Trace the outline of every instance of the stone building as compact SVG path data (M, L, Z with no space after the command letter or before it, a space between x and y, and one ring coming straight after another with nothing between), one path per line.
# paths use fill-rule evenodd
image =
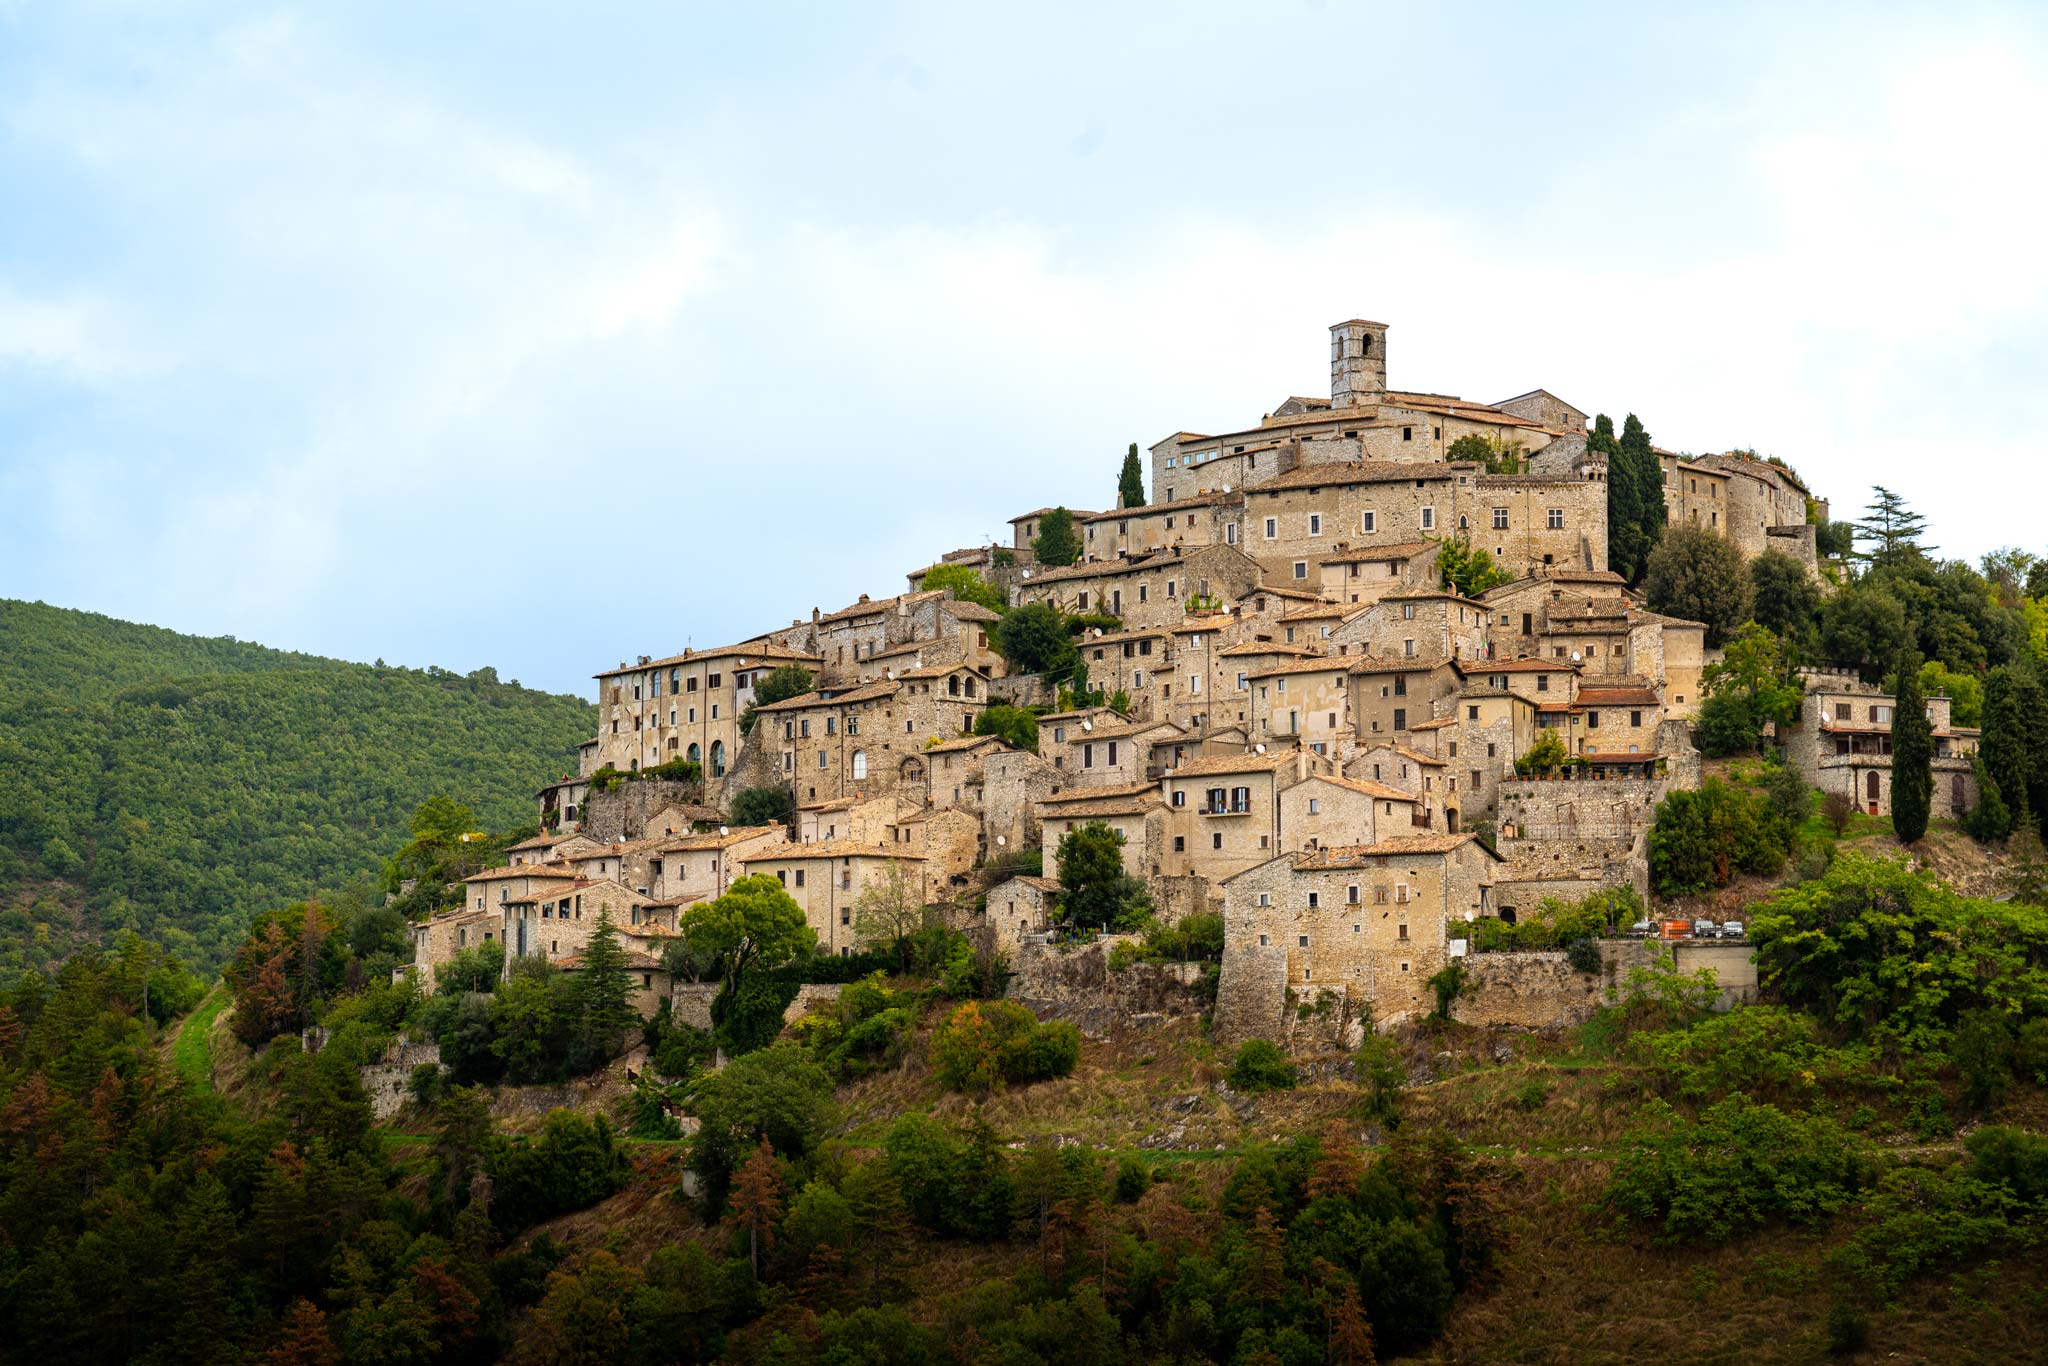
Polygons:
M1124 836L1122 855L1124 869L1133 877L1154 878L1164 873L1167 809L1156 782L1139 782L1122 786L1062 790L1037 802L1035 811L1043 853L1042 866L1046 877L1057 880L1059 872L1058 847L1062 837L1087 824L1101 822Z
M899 846L862 844L849 840L814 844L789 844L748 855L740 860L746 875L773 875L805 911L807 924L817 933L819 952L846 957L860 947L854 916L861 893L871 888L887 888L895 877L905 879L905 893L919 905L929 904L934 896L923 857Z
M1176 546L1190 548L1235 542L1235 530L1241 520L1242 496L1219 492L1139 507L1122 508L1089 516L1078 526L1084 560L1105 561L1137 556Z
M1191 604L1228 607L1260 586L1258 564L1232 546L1211 545L1188 550L1177 546L1122 560L1079 563L1071 567L1038 571L1020 580L1014 592L1015 606L1045 601L1072 615L1105 614L1119 618L1127 629L1180 625Z
M991 702L987 680L965 664L910 670L898 679L860 685L840 691L819 690L758 708L755 732L766 753L774 753L777 778L795 789L800 805L832 800L859 792L872 793L925 786L929 772L926 750L972 732L975 718Z
M1332 655L1277 663L1249 675L1250 705L1249 734L1254 741L1271 745L1297 745L1340 760L1348 757L1355 735L1350 714L1351 660Z
M1034 752L1006 747L989 753L982 761L983 788L982 815L985 839L991 858L1039 846L1038 803L1060 792L1065 784L1060 772Z
M1892 726L1897 700L1845 677L1821 676L1809 678L1797 718L1783 733L1787 760L1815 789L1848 798L1857 808L1872 816L1888 816L1891 811ZM1932 732L1932 798L1929 811L1933 818L1960 819L1978 800L1973 760L1980 738L1979 729L1953 725L1951 698L1936 694L1925 701Z
M1041 722L1040 754L1048 758L1074 787L1122 786L1147 779L1148 757L1154 744L1169 743L1184 736L1182 730L1168 722L1132 719L1110 712L1048 726ZM1048 737L1048 731L1064 736L1063 740Z
M1165 773L1159 786L1171 815L1171 846L1163 866L1167 876L1197 876L1216 881L1289 847L1280 793L1312 775L1335 775L1338 771L1335 762L1306 750L1290 749L1275 753L1252 752L1191 760Z
M1439 580L1437 564L1441 548L1440 540L1411 540L1382 545L1353 546L1317 557L1318 589L1327 599L1344 604L1371 604L1392 591L1435 587Z
M1413 724L1437 719L1441 708L1458 690L1458 676L1450 659L1444 656L1411 658L1399 657L1352 659L1348 669L1352 695L1351 715L1361 745L1378 740L1405 741Z
M1015 962L1025 936L1045 933L1051 926L1051 918L1060 890L1060 884L1052 878L1024 875L1009 879L988 891L981 923L989 940L988 949Z
M1034 542L1040 533L1044 516L1053 511L1055 507L1043 507L1010 519L1013 547L1019 552L1030 553ZM1086 519L1096 516L1096 512L1075 508L1067 508L1074 520L1077 539L1081 536L1081 525Z
M1331 633L1327 643L1334 649L1348 652L1358 650L1382 660L1445 659L1477 659L1488 654L1489 610L1483 602L1432 588L1403 590L1388 594L1364 610L1345 618Z
M1469 834L1411 834L1360 846L1292 853L1269 859L1224 880L1226 983L1232 954L1263 948L1285 950L1285 986L1304 1001L1328 991L1365 1009L1381 1026L1420 1016L1435 1003L1427 980L1444 966L1460 927L1492 911L1492 880L1500 859Z
M1459 500L1458 533L1490 551L1501 566L1512 572L1532 573L1547 567L1562 566L1596 572L1607 567L1607 491L1603 469L1594 477L1552 477L1533 475L1479 475Z
M599 763L625 772L681 759L703 764L706 780L723 780L740 747L739 716L752 701L754 685L781 664L794 664L816 670L822 662L815 656L763 640L701 652L692 650L660 659L642 658L635 664L599 674Z
M648 855L652 897L659 903L678 907L722 895L736 878L744 875L744 858L788 844L788 832L780 825L725 828L715 831L659 838Z

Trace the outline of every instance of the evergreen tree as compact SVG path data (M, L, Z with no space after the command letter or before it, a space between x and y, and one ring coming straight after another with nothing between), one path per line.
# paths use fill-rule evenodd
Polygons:
M1818 586L1802 564L1783 552L1771 550L1754 557L1748 565L1753 591L1753 620L1777 634L1797 656L1815 641L1823 602Z
M1863 521L1853 524L1855 539L1872 547L1856 551L1854 557L1877 566L1891 566L1916 556L1923 556L1936 547L1920 545L1920 539L1925 533L1926 517L1911 510L1901 496L1881 486L1873 486L1873 497Z
M1932 740L1925 699L1920 682L1920 655L1910 648L1900 654L1896 671L1899 680L1892 725L1892 772L1891 805L1894 830L1901 843L1910 844L1922 838L1927 828L1932 801Z
M1654 611L1706 625L1705 644L1717 648L1750 616L1751 584L1738 551L1726 538L1696 526L1676 526L1651 556L1642 582L1645 599Z
M1120 499L1122 507L1138 507L1145 505L1145 493L1143 473L1137 445L1134 441L1130 445L1122 466L1119 483Z
M576 987L581 1014L580 1041L585 1057L594 1063L611 1058L617 1051L624 1032L637 1022L638 1016L631 999L632 986L625 958L608 910L602 911L583 952L583 969Z
M1049 567L1065 567L1074 564L1079 557L1081 548L1072 513L1063 507L1055 507L1041 517L1039 534L1032 542L1033 551L1040 564Z
M759 707L791 699L811 691L814 679L811 671L798 664L785 664L777 667L755 685L751 700L743 710L739 720L739 728L743 736L750 733L756 721Z
M1988 843L2005 837L2012 830L2012 819L1997 782L1980 754L1973 760L1973 770L1978 791L1978 802L1964 817L1966 829L1979 842Z
M1608 461L1610 567L1633 582L1640 580L1650 555L1662 537L1665 519L1661 466L1645 427L1633 412L1625 420L1623 432Z

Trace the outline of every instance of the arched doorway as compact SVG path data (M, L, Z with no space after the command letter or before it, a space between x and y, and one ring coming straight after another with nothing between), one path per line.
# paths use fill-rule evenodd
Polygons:
M710 751L711 777L720 778L724 776L726 770L724 741L720 740L712 743Z
M1879 772L1872 770L1866 776L1866 796L1869 815L1875 816L1879 814L1880 780Z
M696 763L701 763L701 753L700 746L694 742L688 747L686 757L689 762Z

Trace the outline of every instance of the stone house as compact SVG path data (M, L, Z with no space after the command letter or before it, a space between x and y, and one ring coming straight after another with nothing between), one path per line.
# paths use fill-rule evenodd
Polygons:
M1129 697L1134 717L1165 720L1174 680L1174 634L1163 626L1084 637L1078 646L1088 669L1089 686L1112 696L1121 691Z
M1492 881L1499 858L1469 834L1411 834L1360 846L1290 853L1267 860L1224 880L1226 978L1231 977L1230 955L1254 949L1285 948L1287 988L1300 998L1328 990L1364 1009L1381 1025L1421 1016L1435 1003L1428 979L1444 966L1464 924L1491 912Z
M1341 652L1361 652L1383 659L1471 659L1486 656L1489 633L1489 612L1484 603L1453 593L1427 589L1406 589L1384 595L1374 604L1344 619L1331 633L1328 644Z
M1414 796L1416 803L1412 819L1427 830L1440 830L1449 822L1445 812L1445 800L1450 791L1451 770L1448 759L1406 745L1386 741L1361 746L1357 756L1344 766L1344 775L1353 780L1387 786Z
M1278 829L1283 837L1282 852L1365 843L1413 833L1421 826L1420 800L1415 794L1384 784L1332 774L1313 774L1280 790Z
M1380 544L1403 545L1447 535L1455 520L1458 480L1474 477L1474 466L1376 461L1344 465L1303 466L1250 487L1245 493L1246 547L1272 581L1321 592L1321 572L1311 573L1324 557Z
M1036 753L1006 747L988 753L982 762L983 797L981 810L985 840L992 856L1039 847L1037 804L1059 793L1065 784L1062 775Z
M1235 542L1235 528L1241 520L1242 495L1218 492L1138 507L1122 508L1090 515L1077 529L1081 537L1084 559L1102 561L1140 555L1175 546L1191 548Z
M815 844L791 844L745 856L740 861L747 875L767 874L776 878L805 911L807 924L817 933L819 952L845 957L860 947L855 921L856 905L862 893L872 887L886 887L895 875L908 877L910 892L922 906L932 898L923 857L899 846L860 844L850 840Z
M673 986L672 980L657 954L648 952L645 947L635 947L626 952L623 965L628 975L631 988L628 999L642 1019L652 1018L658 1011L661 1002L670 998ZM566 972L581 972L584 966L584 957L581 952L556 960L556 968Z
M1581 666L1565 660L1533 658L1485 658L1458 662L1455 667L1468 686L1515 693L1538 705L1575 696Z
M717 831L662 838L648 856L652 897L660 903L677 907L722 895L737 877L744 875L743 862L746 857L788 844L788 832L780 825L732 827Z
M1547 619L1548 605L1566 600L1617 599L1633 605L1635 597L1621 576L1610 571L1552 569L1545 572L1529 574L1487 591L1481 599L1491 615L1489 625L1497 654L1510 657L1532 653L1543 622Z
M1352 661L1333 655L1282 662L1248 675L1251 700L1249 734L1256 741L1272 745L1297 745L1340 760L1347 757L1355 736L1350 715L1351 684L1349 670Z
M1040 831L1044 876L1058 880L1058 847L1061 837L1084 825L1101 821L1124 836L1123 867L1132 877L1149 878L1161 875L1165 859L1167 808L1156 783L1146 782L1117 787L1069 789L1048 797L1037 803L1036 815Z
M912 811L891 824L885 831L885 841L891 848L900 848L924 858L929 895L934 897L955 892L967 884L970 872L985 859L984 834L981 821L970 812L956 808Z
M1050 757L1055 766L1075 788L1121 786L1144 780L1152 746L1184 736L1182 731L1168 722L1126 719L1113 712L1072 721L1063 721L1050 728L1041 723L1040 753ZM1065 736L1064 741L1043 739L1048 729Z
M510 899L496 908L500 914L499 936L509 959L535 956L555 960L581 954L602 917L609 915L612 926L623 935L640 919L636 913L652 904L650 898L608 879L587 879L541 887L537 893Z
M1673 453L1659 450L1658 454L1663 473L1663 489L1667 525L1693 525L1727 535L1727 519L1730 508L1728 474L1722 470L1698 464Z
M1431 658L1354 658L1348 667L1352 693L1351 717L1361 745L1384 739L1404 742L1413 723L1434 720L1439 714L1439 706L1457 692L1457 674L1449 657L1438 656Z
M817 671L820 658L763 639L733 646L650 659L599 674L599 762L627 772L679 759L703 763L706 780L721 780L737 758L740 745L739 716L752 701L754 685L777 667L792 663Z
M1697 457L1691 464L1722 473L1727 479L1728 514L1726 518L1726 534L1747 559L1771 547L1768 532L1775 527L1805 525L1809 519L1809 492L1795 474L1787 467L1736 452ZM1826 518L1826 503L1814 499L1814 515Z
M1280 794L1313 774L1334 775L1338 770L1334 762L1306 750L1290 749L1275 753L1252 752L1191 760L1165 773L1160 785L1170 816L1170 847L1163 865L1166 877L1197 876L1214 881L1273 856L1274 852L1287 847Z
M989 939L989 950L1006 956L1014 963L1025 936L1043 933L1051 928L1051 915L1060 893L1060 884L1052 878L1025 875L1012 878L991 889L987 895L981 923Z
M812 692L759 708L755 734L778 754L777 774L795 789L800 805L832 800L859 792L874 793L924 785L927 779L926 749L971 732L976 715L990 702L986 680L967 666L951 665L910 671L897 680L861 685L842 691Z
M600 847L596 840L575 832L560 833L544 830L539 834L507 847L505 851L508 866L517 867L565 861L575 855Z
M818 843L849 839L862 843L880 843L885 841L888 827L919 809L919 804L900 792L870 796L861 794L805 805L797 809L796 835L798 843Z
M547 889L579 880L577 874L565 865L530 865L506 866L482 871L465 879L467 909L484 910L500 906L515 898L544 894Z
M1029 554L1032 550L1032 545L1042 529L1042 520L1046 514L1055 511L1054 507L1043 507L1010 519L1014 549ZM1098 514L1091 511L1075 508L1067 508L1074 520L1077 540L1081 535L1083 521Z
M1582 683L1573 702L1573 715L1580 722L1577 747L1572 752L1588 757L1623 756L1657 757L1657 733L1663 719L1663 707L1657 691L1649 686L1598 686Z
M410 927L415 953L413 964L424 990L431 992L435 987L434 968L451 960L456 953L468 948L489 945L503 953L497 937L501 926L501 913L494 908L480 908L466 904L459 908L443 912Z
M1442 542L1435 540L1412 540L1383 545L1355 546L1318 557L1319 591L1330 600L1348 605L1374 603L1391 591L1431 587L1439 582L1437 564Z
M1218 649L1204 651L1210 683L1202 710L1181 723L1189 730L1202 730L1229 725L1244 727L1249 735L1252 676L1294 662L1326 657L1327 652L1317 646L1281 644L1266 638L1254 638ZM1195 671L1191 668L1183 670L1193 678Z
M1257 563L1230 545L1213 545L1187 550L1177 546L1118 561L1079 563L1071 567L1041 570L1021 579L1014 591L1015 606L1046 601L1068 614L1104 613L1119 618L1127 630L1179 625L1191 601L1227 607L1255 591L1261 581Z
M1335 654L1337 649L1328 643L1335 629L1347 619L1363 613L1366 608L1325 600L1320 601L1286 612L1279 620L1279 638L1282 643L1309 646Z
M1502 411L1551 431L1584 435L1587 431L1587 414L1545 390L1537 389L1491 405Z
M934 808L958 808L980 813L985 803L985 763L989 756L1012 749L1008 743L995 736L974 736L952 739L927 748L923 753L925 769L922 783L910 783L900 790Z
M1465 829L1464 823L1495 812L1499 784L1513 776L1513 765L1535 741L1543 715L1542 704L1524 694L1483 686L1462 688L1455 701L1455 726L1438 732L1434 738L1436 756L1445 760L1443 807L1446 831Z
M1787 762L1823 794L1840 794L1871 816L1889 816L1891 809L1892 728L1897 699L1846 679L1811 678L1796 719L1784 732ZM1953 725L1951 699L1938 694L1925 700L1932 733L1932 797L1929 810L1933 818L1960 819L1979 800L1973 762L1981 734L1980 729Z
M1545 567L1562 566L1595 571L1607 568L1607 490L1602 469L1593 478L1553 477L1534 475L1478 475L1459 503L1458 532L1492 553L1496 562L1510 572L1533 573Z

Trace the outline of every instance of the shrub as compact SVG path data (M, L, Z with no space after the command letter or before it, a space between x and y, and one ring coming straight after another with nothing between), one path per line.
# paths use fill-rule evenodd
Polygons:
M1666 1241L1722 1241L1741 1231L1778 1221L1809 1222L1824 1218L1847 1203L1864 1184L1869 1159L1861 1142L1824 1115L1788 1114L1737 1092L1689 1120L1660 1100L1647 1104L1609 1183L1608 1198L1617 1209L1639 1220L1660 1224Z
M1069 1023L1039 1024L1027 1008L1009 1000L970 1001L956 1008L934 1034L930 1051L938 1078L949 1089L985 1093L1009 1082L1026 1083L1070 1074L1078 1058L1079 1032Z
M1586 974L1598 974L1602 967L1602 957L1598 941L1589 937L1582 937L1570 941L1565 948L1567 964L1575 971Z
M701 1125L692 1143L691 1164L704 1180L707 1205L714 1214L721 1208L731 1175L755 1150L759 1138L766 1137L778 1156L794 1161L807 1159L834 1115L831 1079L798 1044L784 1041L738 1058L698 1082L690 1104Z
M1450 1021L1456 1001L1468 990L1469 974L1462 960L1452 959L1441 969L1425 981L1435 995L1434 1017L1439 1020Z
M1838 838L1843 835L1850 820L1856 809L1853 802L1844 794L1837 792L1829 792L1822 798L1821 811L1823 818Z
M907 1114L896 1120L882 1140L887 1170L901 1185L906 1206L917 1221L940 1235L995 1240L1007 1235L1013 1218L1014 1188L1008 1158L992 1128L977 1122L955 1133L927 1115Z
M548 1113L540 1136L497 1141L486 1162L492 1179L491 1220L507 1233L594 1204L623 1187L627 1173L627 1161L615 1145L611 1124L603 1116L587 1117L571 1110L559 1109Z
M1227 1074L1227 1083L1235 1091L1250 1093L1293 1088L1297 1083L1296 1069L1274 1043L1264 1039L1254 1038L1245 1041L1240 1047Z
M1121 1203L1134 1203L1140 1199L1150 1184L1149 1170L1137 1158L1127 1155L1120 1158L1117 1165L1114 1187L1115 1198Z

